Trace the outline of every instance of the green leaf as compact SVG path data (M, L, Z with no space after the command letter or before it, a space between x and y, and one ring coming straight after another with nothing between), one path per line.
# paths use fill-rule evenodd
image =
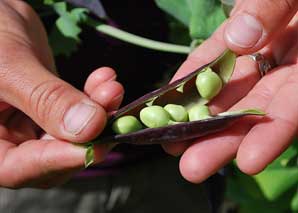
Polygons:
M51 5L56 13L60 16L56 21L55 25L49 37L50 43L51 46L55 55L63 55L70 56L72 52L77 51L77 45L80 41L79 36L82 31L79 24L87 20L87 10L83 8L75 8L69 11L68 11L66 2L54 2L50 0L48 4L52 3Z
M73 52L77 51L77 41L74 39L65 37L58 29L57 26L54 26L49 36L49 43L55 56L62 55L69 57Z
M294 211L298 211L298 188L294 196L291 201L291 210Z
M156 3L158 7L165 11L174 17L186 26L189 26L191 15L191 11L189 5L189 0L155 0Z
M66 37L76 39L74 40L79 41L79 37L78 37L81 32L81 30L77 25L76 23L71 17L67 16L63 16L57 19L56 24L57 27L64 36Z
M64 2L57 2L59 3L52 2L54 3L50 3L49 2L50 6L51 4L56 13L60 15L61 16L65 15L66 13L67 15L67 4Z
M242 173L236 168L234 169L238 172L236 172L236 176L229 176L227 180L227 187L226 196L231 199L237 202L238 203L245 204L254 202L257 200L264 202L266 201L266 200L260 188L255 180L250 176L246 175Z
M70 13L70 16L74 19L76 23L79 23L87 21L87 14L88 10L83 8L74 8L76 9L72 9Z
M298 168L285 168L281 169L276 169L266 170L259 174L255 176L254 177L257 182L262 190L266 198L271 201L276 199L291 188L292 187L297 185L298 181Z
M205 39L209 37L226 18L221 6L221 4L219 0L190 0L191 10L190 30L190 34L193 39Z
M269 169L278 169L282 168L289 167L289 162L291 162L291 160L296 160L293 158L296 158L298 153L298 152L297 148L293 145L292 145L281 155L272 163L267 167L267 171ZM298 165L291 165L296 167ZM293 144L295 142L294 140Z
M220 0L155 0L156 4L163 10L178 20L186 26L189 27L190 35L193 40L198 39L205 39L209 37L214 31L226 18L221 6Z

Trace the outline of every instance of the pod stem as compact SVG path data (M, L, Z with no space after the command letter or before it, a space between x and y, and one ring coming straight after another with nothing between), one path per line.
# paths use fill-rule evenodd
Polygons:
M104 34L108 35L112 37L132 44L150 49L166 52L176 53L181 54L189 54L191 51L191 47L182 45L179 45L168 43L157 41L142 37L122 30L117 28L92 19L88 18L87 24L93 27L98 31Z

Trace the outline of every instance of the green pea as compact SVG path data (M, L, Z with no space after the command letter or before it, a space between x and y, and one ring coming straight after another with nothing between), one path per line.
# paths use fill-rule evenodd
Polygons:
M160 127L167 126L170 120L170 116L169 114L163 107L154 105L156 106L150 106L142 109L140 113L140 118L141 120L147 127L152 128L156 128Z
M188 114L186 110L183 106L174 104L167 104L164 108L170 115L171 120L175 121L176 122L186 122L188 119Z
M138 120L136 117L129 115L118 118L118 119L113 123L112 128L115 133L120 134L125 134L137 131L142 129L142 125Z
M213 72L211 68L207 68L206 70L198 74L196 80L196 86L198 91L201 96L202 97L208 100L210 100L217 95L220 91L222 87L222 81L220 77L214 72Z
M189 120L192 121L200 120L209 118L211 117L210 114L209 108L205 105L197 105L193 107L189 110L188 114L189 112Z

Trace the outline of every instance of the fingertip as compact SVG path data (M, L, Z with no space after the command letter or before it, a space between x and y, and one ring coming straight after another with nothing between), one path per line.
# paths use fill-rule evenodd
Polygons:
M198 159L198 156L193 153L187 151L181 157L179 166L181 174L187 181L198 184L199 183L200 183L207 179L210 175L208 174L206 174L204 167L204 163L202 160Z
M101 67L92 72L87 79L85 85L84 90L89 96L95 88L99 85L105 82L115 80L117 76L115 71L112 68L108 67Z
M244 173L250 175L255 175L259 173L265 169L266 165L265 166L263 161L262 163L262 157L258 152L254 151L252 152L248 150L247 151L239 150L236 159L238 168Z
M104 107L108 112L117 109L121 103L123 98L124 93L124 89L122 85L119 82L115 81L109 81L99 85L91 92L90 96L92 100L96 102L100 105Z

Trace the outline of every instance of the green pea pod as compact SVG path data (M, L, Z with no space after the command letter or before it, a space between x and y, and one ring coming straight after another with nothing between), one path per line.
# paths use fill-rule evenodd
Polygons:
M93 143L124 143L145 144L149 144L170 142L174 142L192 139L216 132L220 131L232 125L232 123L241 117L251 115L264 116L263 112L255 109L233 112L226 112L222 114L210 116L206 116L200 120L188 121L178 122L173 119L174 114L165 117L169 125L161 124L163 125L152 126L152 128L147 128L124 134L116 134L111 131L111 124L116 120L126 115L134 116L141 119L143 123L147 123L148 119L151 123L152 117L146 117L140 116L140 112L144 110L149 106L157 107L160 109L168 104L181 105L188 111L194 106L207 104L210 100L205 99L201 97L197 90L196 83L196 79L198 75L210 68L214 72L220 77L223 87L227 84L231 77L235 66L236 56L233 52L227 50L216 59L213 61L197 69L185 77L154 91L147 94L122 108L111 117L107 126L103 134L93 141ZM159 115L152 120L157 119L165 115ZM173 120L168 121L169 117Z

